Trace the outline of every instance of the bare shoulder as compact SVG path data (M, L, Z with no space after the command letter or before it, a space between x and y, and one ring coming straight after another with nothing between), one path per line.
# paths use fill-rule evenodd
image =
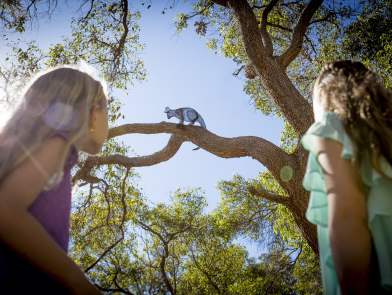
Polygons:
M342 180L342 183L352 182L357 183L360 179L359 173L356 168L352 162L341 157L343 147L341 143L335 140L324 138L318 138L315 141L315 148L317 152L317 158L324 172L327 176L334 177Z
M66 151L66 143L63 138L56 136L47 139L24 160L15 167L0 183L0 204L9 206L13 206L25 208L29 207L33 202L37 196L42 190L48 180L60 167L59 159Z
M317 158L325 173L328 174L334 174L339 173L338 168L342 168L342 166L347 166L348 161L341 160L341 155L343 147L341 143L335 140L324 138L318 137L314 142L315 146L314 147L317 154ZM348 168L350 167L345 167Z
M365 197L362 188L362 181L359 172L351 161L342 158L341 155L343 147L341 143L332 139L318 138L315 142L318 161L324 172L324 178L330 205L344 209L351 210L352 213L356 212L359 214L363 215L365 210Z

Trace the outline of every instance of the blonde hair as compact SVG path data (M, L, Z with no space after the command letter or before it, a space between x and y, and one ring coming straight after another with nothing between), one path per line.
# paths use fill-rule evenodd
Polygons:
M326 111L337 112L342 120L345 130L354 143L358 150L356 152L356 163L359 169L364 156L370 159L373 167L382 175L389 178L381 169L380 156L384 156L388 163L392 166L392 92L384 86L380 77L376 74L367 68L362 63L348 60L342 60L329 63L324 66L315 82L315 86L319 92L319 97L326 110Z
M25 87L19 104L11 117L0 132L0 182L20 163L28 157L32 158L38 169L45 173L31 155L42 143L47 138L60 131L67 131L67 145L64 153L60 159L60 167L64 167L67 156L73 143L89 129L89 115L91 107L95 104L102 108L107 104L107 90L105 81L94 76L94 69L85 63L77 65L61 65L47 69L36 74Z

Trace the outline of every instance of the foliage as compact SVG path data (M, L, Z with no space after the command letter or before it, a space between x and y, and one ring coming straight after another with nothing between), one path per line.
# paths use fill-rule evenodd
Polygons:
M389 24L392 17L392 1L387 0L381 1L370 1L364 8L358 18L347 27L343 45L344 52L355 59L359 59L372 68L383 78L387 87L392 88L392 38L392 26Z
M50 45L48 49L42 49L36 41L23 41L19 38L15 39L9 39L8 35L4 34L9 50L4 65L0 65L0 72L3 80L0 86L5 94L8 103L15 102L27 80L31 78L37 71L63 63L76 63L83 60L96 67L98 71L108 83L110 92L114 87L126 91L128 83L145 79L145 71L143 63L138 56L143 47L139 40L139 33L140 29L138 23L140 16L139 12L126 9L120 9L116 1L94 1L93 5L86 14L82 14L71 19L71 37L65 37L61 42ZM9 14L17 14L16 8L23 4L16 1L20 4L11 7L3 6ZM116 98L111 97L111 101Z
M136 171L117 165L109 165L104 169L95 167L91 172L101 179L100 183L81 186L76 193L72 211L71 247L70 254L74 260L103 291L140 294L320 294L320 277L318 260L301 235L287 207L250 194L247 187L251 184L285 196L288 195L268 171L263 171L253 179L246 179L239 175L219 183L221 198L219 206L213 212L205 213L206 199L199 189L175 191L169 204L149 204L147 196L143 196L136 184L137 176ZM139 12L124 7L124 1L102 1L92 1L87 13L72 19L72 35L44 50L34 41L24 43L9 41L10 53L6 58L7 66L1 66L4 79L2 86L6 93L10 92L14 97L19 92L25 80L38 70L61 63L71 63L83 58L97 67L114 88L125 90L132 81L145 79L143 63L137 56L143 47L139 39ZM392 52L390 28L386 14L391 6L390 0L385 0L386 6L370 3L358 19L344 29L343 23L351 12L346 5L332 9L325 4L316 14L315 19L326 19L312 24L300 55L289 67L287 73L300 93L311 103L311 83L324 62L354 54L379 69L390 85ZM237 66L236 75L241 77L249 61L241 38L239 24L228 9L213 5L210 0L193 1L193 14L178 14L175 24L178 31L186 29L192 18L196 33L206 37L207 46L215 52L233 60ZM281 138L281 148L288 153L294 153L299 139L293 128L284 118L276 104L262 86L259 79L245 79L244 91L262 114L280 117L284 123ZM273 39L274 53L279 54L288 46L293 25L305 5L300 1L283 1L267 16L271 25L267 28ZM23 31L31 17L23 1L4 1L0 4L1 20L7 30ZM234 243L237 237L247 237L265 245L268 251L256 259L249 258L246 249ZM130 148L115 140L110 140L104 146L103 155L126 155ZM120 101L111 96L110 120L113 125L122 115ZM249 1L259 22L262 16L262 9L258 8L260 1ZM356 48L352 40L363 40ZM365 30L379 25L377 30Z

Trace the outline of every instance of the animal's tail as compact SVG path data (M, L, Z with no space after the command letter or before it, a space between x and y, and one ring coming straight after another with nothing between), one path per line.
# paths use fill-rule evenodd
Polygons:
M197 120L199 123L201 127L206 129L206 125L202 117L199 115ZM201 148L199 147L197 147L192 150L197 150Z
M206 125L202 117L199 115L197 120L200 124L200 126L206 129Z

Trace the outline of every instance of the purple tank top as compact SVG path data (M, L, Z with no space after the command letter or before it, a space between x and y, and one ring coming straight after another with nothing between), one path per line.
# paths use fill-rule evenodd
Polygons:
M72 198L71 193L72 188L71 181L71 169L78 161L78 153L76 147L72 145L65 163L63 176L60 182L49 190L47 191L42 191L37 197L28 210L40 223L58 244L63 248L66 253L68 253L69 232L70 226L71 198ZM67 139L68 134L64 132L58 132L52 136L60 136Z

